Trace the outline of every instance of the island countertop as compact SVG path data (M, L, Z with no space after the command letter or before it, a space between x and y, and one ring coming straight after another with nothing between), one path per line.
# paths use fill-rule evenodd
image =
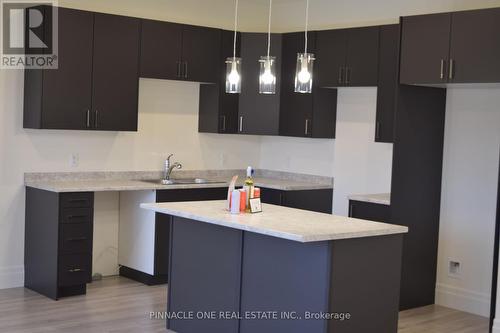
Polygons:
M407 227L320 213L273 205L263 203L263 212L255 214L246 214L232 215L226 209L226 200L216 201L175 202L163 203L141 203L142 208L157 212L216 225L232 228L304 243L311 242L325 241L378 236L407 233Z

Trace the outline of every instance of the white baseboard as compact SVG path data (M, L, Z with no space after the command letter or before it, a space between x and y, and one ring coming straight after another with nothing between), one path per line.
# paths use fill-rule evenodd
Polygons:
M490 295L485 293L481 293L445 284L438 283L436 286L436 304L462 311L471 313L485 317L489 317L490 313Z
M0 289L4 289L11 288L20 287L24 286L24 266L14 266L0 267Z

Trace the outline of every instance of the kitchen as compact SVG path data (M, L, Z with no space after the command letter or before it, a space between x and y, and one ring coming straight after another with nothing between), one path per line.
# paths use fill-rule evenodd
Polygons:
M354 194L389 193L391 189L393 144L375 142L378 90L374 87L338 88L335 140L263 135L208 134L199 132L198 115L202 102L199 83L176 80L140 79L138 98L138 132L34 130L23 128L23 75L17 71L2 70L2 119L4 138L1 151L4 158L2 214L5 228L1 263L3 267L2 286L22 286L24 255L24 173L106 171L160 171L168 153L174 153L174 160L183 163L183 170L243 169L250 164L258 169L324 176L334 178L333 207L335 214L347 216L349 212L348 196ZM498 90L493 85L464 87L449 85L447 90L441 201L440 231L436 296L439 304L488 317L491 277L498 169ZM479 8L481 4L471 2L457 6L450 0L420 7L413 2L391 9L390 14L375 9L358 11L355 3L344 9L312 0L311 5L310 31L344 27L397 23L399 16ZM93 268L105 276L117 274L120 192L95 192ZM194 2L183 6L170 1L168 9L156 4L139 8L131 2L129 6L113 6L113 2L60 1L59 6L185 23L219 27L214 15L194 15ZM303 31L305 2L274 1L272 32ZM267 32L268 4L265 0L256 8L246 1L240 1L239 18L243 31ZM232 30L234 21L234 1L228 1L224 7L224 29ZM450 277L448 267L450 261L461 263L460 278ZM258 57L265 54L266 39L259 41ZM276 125L280 119L261 120L262 127ZM257 99L258 95L248 96L243 84L240 99ZM320 14L328 9L336 13L335 19ZM248 61L242 63L257 64L257 59ZM477 221L474 225L467 223L471 218ZM245 109L245 121L251 111ZM116 90L117 97L125 92ZM487 1L484 6L496 6ZM314 65L322 66L317 53L318 62Z

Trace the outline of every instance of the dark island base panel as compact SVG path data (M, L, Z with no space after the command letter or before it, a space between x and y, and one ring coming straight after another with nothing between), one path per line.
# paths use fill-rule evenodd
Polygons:
M302 243L175 217L171 227L171 248L170 283L168 291L168 315L185 316L167 319L167 328L180 333L202 332L207 333L274 333L278 332L297 333L358 333L362 332L379 333L397 333L402 244L403 235L394 235L322 242ZM325 320L324 315L338 315L338 320Z

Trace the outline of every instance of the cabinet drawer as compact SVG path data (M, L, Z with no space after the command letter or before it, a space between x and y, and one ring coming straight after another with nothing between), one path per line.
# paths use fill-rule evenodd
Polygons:
M91 266L92 258L91 254L74 254L72 255L61 255L59 258L59 271L58 278L59 276L58 286L67 286L78 285L88 283L91 281Z
M62 209L61 214L61 223L85 223L90 224L93 219L93 209L91 208L65 208L67 209Z
M75 208L92 207L93 203L94 197L92 192L77 192L73 193L62 193L60 197L61 205L62 208Z
M59 253L83 253L92 254L92 223L68 223L60 225L59 244Z

